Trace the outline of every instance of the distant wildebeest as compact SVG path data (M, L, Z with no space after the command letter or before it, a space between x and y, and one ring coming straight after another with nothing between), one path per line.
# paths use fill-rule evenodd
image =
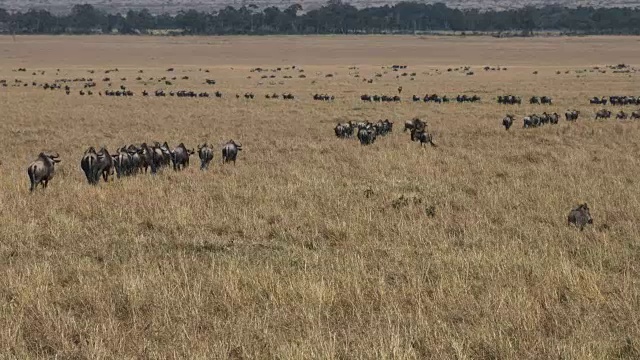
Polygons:
M38 184L42 184L42 187L46 189L50 180L54 177L55 171L55 164L60 162L59 156L57 153L49 154L42 151L34 161L28 166L27 172L30 180L30 191L33 192Z
M189 166L189 157L195 153L193 149L187 149L184 144L185 143L180 143L171 153L171 160L173 164L174 171L182 170Z
M590 104L594 104L605 105L607 104L607 99L604 97L603 97L600 99L596 97L592 97L594 98L590 99Z
M640 119L640 111L633 111L631 114L631 119Z
M616 119L623 120L627 119L628 118L628 114L621 110L622 111L618 111L620 112L616 114Z
M595 118L598 119L600 118L607 119L611 117L611 111L609 111L605 109L602 109L597 112Z
M521 104L521 98L517 96L511 95L506 95L502 96L502 95L497 97L497 102L501 104L510 104L512 105L517 104Z
M567 121L574 121L578 119L579 115L580 112L576 110L570 110L566 112L565 113L565 117Z
M588 224L592 224L593 222L588 205L584 203L571 210L568 216L568 225L574 225L582 230Z
M94 182L93 170L97 161L97 155L96 151L94 147L89 147L84 153L80 164L82 169L89 184L93 184Z
M242 150L242 146L241 144L237 144L234 140L230 140L223 146L222 151L222 159L223 163L227 163L233 161L233 162L235 166L236 159L238 154L238 152Z
M198 153L201 163L200 170L204 170L208 169L209 163L212 161L213 157L213 150L206 142L202 145L198 145Z
M515 118L513 115L507 114L503 119L502 124L505 128L505 130L509 130L513 123Z

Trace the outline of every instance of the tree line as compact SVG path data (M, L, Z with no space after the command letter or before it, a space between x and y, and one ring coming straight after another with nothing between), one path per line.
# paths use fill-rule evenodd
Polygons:
M182 11L176 14L152 14L149 10L129 11L125 14L112 14L104 12L88 4L75 5L70 13L65 15L55 15L45 10L31 10L24 12L11 13L4 9L0 9L0 32L19 34L79 34L102 33L138 34L157 33L202 35L333 34L403 34L437 32L500 33L527 35L542 31L556 31L567 34L640 34L640 9L626 8L599 8L587 7L569 8L556 5L537 8L529 7L514 10L494 11L465 10L450 8L441 3L427 4L404 2L391 6L371 7L359 9L340 0L330 0L323 6L305 13L298 3L283 9L272 7L261 9L254 5L243 6L239 8L229 6L218 11L204 12L193 10Z

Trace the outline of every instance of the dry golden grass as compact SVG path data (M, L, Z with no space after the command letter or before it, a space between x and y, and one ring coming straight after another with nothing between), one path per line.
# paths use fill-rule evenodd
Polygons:
M134 81L140 68L145 78L165 76L167 67L176 66L175 76L191 76L167 89L222 90L225 99L129 98L79 97L77 84L71 96L32 88L0 88L0 215L0 344L5 358L220 358L595 359L640 357L640 179L640 121L592 121L595 107L585 104L590 95L640 94L638 75L588 73L581 77L563 71L638 60L638 37L513 40L391 37L328 38L217 38L19 37L17 43L0 37L0 78L43 81L88 76L87 69L120 68L111 78L128 77L126 85L139 92L163 87ZM193 166L180 174L167 169L156 177L138 176L92 187L86 184L78 161L88 145L115 147L154 139L192 147L206 140L216 144L216 157L208 173ZM332 135L337 120L377 120L383 117L397 122L394 133L368 147ZM26 166L41 150L57 150L63 160L48 190L29 193ZM579 122L522 130L522 115L549 110L562 113L570 107L583 111ZM415 115L427 119L440 147L420 149L398 126ZM406 97L427 92L452 95L464 93L481 95L482 104L412 104ZM504 93L553 96L555 106L498 106L491 98ZM396 62L418 73L414 81L388 73L371 85L349 76L349 66L360 65L361 77L369 77ZM577 202L589 203L595 223L582 232L566 225L566 215ZM279 73L276 79L260 80L250 67L295 64L305 69L308 79L297 79L292 71ZM221 166L219 146L231 137L245 145L236 166ZM362 104L360 93L394 93L399 84L404 87L402 104ZM443 72L450 64L474 66L475 76ZM268 92L292 92L298 98L292 102L263 99ZM518 121L508 133L499 124L506 111L518 115ZM336 95L335 103L313 102L310 96L318 91ZM258 95L252 103L232 96L248 90ZM508 71L484 72L483 65L505 65ZM205 77L219 80L215 87L203 85ZM46 75L30 76L35 69L46 70ZM23 65L28 73L12 72Z

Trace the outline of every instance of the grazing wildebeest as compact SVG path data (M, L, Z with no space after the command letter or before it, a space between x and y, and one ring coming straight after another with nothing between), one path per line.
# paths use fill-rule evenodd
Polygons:
M633 111L631 114L631 119L640 119L640 111Z
M565 113L565 117L567 121L574 121L578 119L579 115L580 112L576 110L570 110Z
M505 118L504 117L502 123L505 128L505 130L509 130L509 129L512 125L514 120L514 116L509 114L507 114Z
M85 151L81 161L81 168L83 171L89 184L94 184L93 170L96 164L97 160L97 155L96 151L94 147L90 147Z
M206 142L202 145L198 145L198 153L201 163L200 170L204 170L208 169L209 163L212 161L213 157L213 150Z
M540 104L540 99L536 96L532 96L530 99L530 104Z
M33 192L38 184L42 184L42 187L46 189L50 180L54 177L55 171L55 164L60 162L59 156L57 153L49 154L41 152L36 160L33 161L28 167L27 171L30 181L30 191Z
M234 140L230 140L223 146L222 151L222 159L223 163L227 163L233 161L233 162L235 166L236 159L238 152L242 150L242 146L241 144L237 144Z
M592 224L593 222L588 205L584 203L571 210L568 216L568 224L570 225L572 224L580 228L581 232L587 224Z
M432 147L437 147L435 143L433 141L433 136L425 131L424 129L422 130L413 129L411 132L411 140L414 141L419 141L422 147L425 143L429 143Z
M185 147L184 143L180 143L171 153L171 158L173 165L174 171L182 170L189 166L189 157L195 153L193 149L190 150Z
M595 118L597 119L602 118L607 119L611 117L611 111L609 111L605 109L602 109L597 112Z
M620 112L616 114L616 119L623 120L627 119L628 118L628 114L621 110Z

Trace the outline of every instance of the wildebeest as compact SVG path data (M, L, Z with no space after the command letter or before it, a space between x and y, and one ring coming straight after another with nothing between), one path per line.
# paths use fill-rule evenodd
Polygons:
M502 96L502 95L497 97L497 102L501 104L510 104L512 105L517 104L521 104L521 98L517 96L511 95L506 95Z
M607 119L611 117L611 111L609 111L605 109L602 109L597 112L595 118L597 119L602 118Z
M190 150L185 147L184 143L180 143L171 153L171 160L173 164L174 171L182 170L189 166L189 156L195 153L193 149Z
M27 172L30 180L30 191L33 192L38 184L42 184L42 187L46 189L50 180L54 177L55 171L55 164L60 162L59 156L57 153L49 154L42 151L34 161L28 166Z
M350 121L346 123L337 124L335 128L334 127L334 131L337 137L342 138L348 138L352 136L355 128L355 126L352 121Z
M631 114L631 119L640 119L640 111L633 111Z
M212 161L213 157L213 151L211 147L205 142L203 145L198 145L198 153L201 163L200 170L204 170L208 169L209 163Z
M621 110L616 115L616 119L623 120L627 119L628 118L628 114Z
M242 145L237 143L233 140L230 140L223 146L222 151L222 159L223 163L227 163L233 161L234 165L235 165L236 160L238 153L238 152L242 150Z
M571 210L568 216L568 224L570 225L572 224L580 228L581 232L587 224L592 224L593 222L588 205L584 203Z
M370 125L368 126L363 128L359 128L358 131L357 135L359 142L360 140L361 145L369 145L374 143L377 136L375 129L371 126Z
M509 129L512 125L514 120L514 116L509 114L507 114L503 119L502 123L505 128L505 130L509 130Z
M409 130L411 131L415 129L419 131L424 130L427 126L426 122L416 117L416 118L413 119L409 121L406 121L405 124L403 131Z
M579 115L580 112L576 110L570 110L566 112L565 113L565 117L567 121L574 121L578 119Z
M102 175L103 180L107 183L109 177L113 172L113 159L105 147L103 147L96 153L97 157L97 160L93 169L92 170L93 180L96 185L99 181L100 175Z
M97 155L96 151L94 147L89 147L84 153L80 164L83 171L89 184L94 184L93 170L95 167L97 160Z
M116 176L119 178L123 176L127 176L132 175L135 170L135 166L134 164L133 157L137 155L139 160L139 155L135 149L130 149L123 147L118 150L117 154L113 155L113 159L114 165L116 172Z
M432 147L437 147L435 143L433 141L433 136L425 131L424 129L422 130L413 129L411 132L411 140L414 141L419 141L422 147L425 143L429 143Z

